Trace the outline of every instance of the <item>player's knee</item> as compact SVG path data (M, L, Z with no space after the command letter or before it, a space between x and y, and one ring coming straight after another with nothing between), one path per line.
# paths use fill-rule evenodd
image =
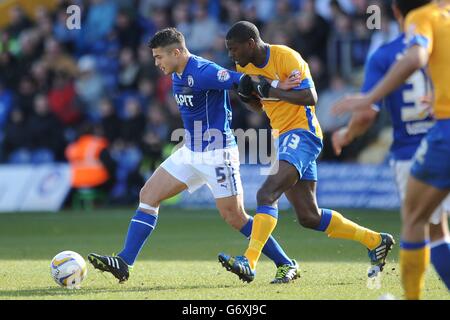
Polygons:
M406 202L405 202L403 207L402 210L402 216L403 224L405 225L409 225L413 226L419 224L426 224L429 222L429 218L424 209L416 206L412 206Z
M271 206L277 201L277 197L276 193L270 190L264 189L266 188L262 188L258 190L257 195L257 202L258 206L264 205L268 205Z
M160 200L154 195L156 194L151 192L151 187L150 189L146 183L141 189L139 195L140 202L148 205L154 207L159 207L160 203Z
M248 217L245 211L239 209L233 208L222 208L224 209L220 209L220 213L225 222L235 229L240 230L245 224L248 220Z
M320 224L320 215L316 214L303 214L301 215L297 215L298 217L298 223L302 226L306 228L312 229L316 229Z

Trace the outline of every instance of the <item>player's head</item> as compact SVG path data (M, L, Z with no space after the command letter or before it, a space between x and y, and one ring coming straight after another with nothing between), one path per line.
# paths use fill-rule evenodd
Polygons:
M427 4L431 2L431 0L393 0L392 3L392 9L395 17L399 23L401 25L402 25L404 20L409 12L415 9Z
M187 52L184 36L177 29L173 28L166 28L157 32L154 36L149 42L149 46L152 50L153 56L155 59L155 65L161 69L165 74L169 74L175 72L181 61L181 57Z
M247 21L239 21L232 26L228 32L226 36L226 45L230 58L236 63L243 67L250 63L254 58L255 53L258 44L262 42L259 31L256 26L252 23Z

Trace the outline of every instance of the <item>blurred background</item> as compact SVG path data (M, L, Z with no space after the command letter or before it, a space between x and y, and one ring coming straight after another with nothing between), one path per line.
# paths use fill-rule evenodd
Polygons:
M140 188L151 173L171 152L174 142L169 141L172 131L182 126L177 106L171 92L171 79L155 68L148 42L156 30L174 25L184 34L189 50L228 68L234 67L227 55L224 38L229 27L238 20L248 20L257 25L266 43L287 45L298 51L308 63L319 95L317 114L325 135L319 168L319 179L325 179L318 196L328 206L338 199L337 189L345 189L341 183L351 182L346 195L353 195L340 206L359 205L365 207L398 207L398 200L387 163L391 138L389 118L381 111L375 126L365 135L346 148L340 158L334 155L330 142L331 133L348 122L348 117L335 118L329 113L332 103L346 94L358 91L362 81L364 64L367 56L382 44L395 38L400 33L390 11L390 1L348 0L124 0L90 0L76 1L42 0L38 1L4 0L0 2L0 159L0 179L11 189L10 179L19 179L14 168L35 168L46 165L50 168L36 188L37 197L54 188L61 189L61 173L55 164L69 164L69 197L62 196L65 205L92 205L94 200L109 205L136 204ZM233 128L269 128L267 117L247 111L233 95ZM381 8L381 30L371 30L366 26L367 6L375 4ZM66 25L68 17L67 8L75 3L81 10L81 29L69 30ZM360 202L355 200L355 181L364 195ZM254 175L243 167L243 182L250 181ZM30 172L18 189L29 186ZM200 192L198 204L212 197L208 194L203 197ZM259 179L248 190L256 191ZM375 198L382 193L386 194L384 200Z

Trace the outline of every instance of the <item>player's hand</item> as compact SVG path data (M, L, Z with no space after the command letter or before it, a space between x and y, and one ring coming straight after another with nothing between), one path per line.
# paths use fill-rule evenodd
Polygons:
M366 95L362 94L354 94L346 97L340 100L332 106L331 113L338 116L348 112L352 112L359 109L370 108L372 104L370 100Z
M423 110L424 113L426 113L431 116L434 117L433 102L433 96L429 94L430 95L426 95L420 98L420 105Z
M301 80L300 73L296 72L298 73L293 73L284 81L280 81L277 86L279 89L287 91L299 86L301 82Z
M253 84L252 80L249 75L244 74L240 79L239 84L237 89L239 98L243 101L243 102L248 103L252 100L253 96Z
M269 96L269 91L271 87L271 85L269 81L264 77L260 75L258 76L251 76L251 78L250 78L252 82L253 88L257 95L261 98L268 98Z
M342 148L348 145L351 141L348 137L347 133L348 131L348 127L344 127L334 132L332 136L332 143L333 149L336 155L339 156L342 152Z

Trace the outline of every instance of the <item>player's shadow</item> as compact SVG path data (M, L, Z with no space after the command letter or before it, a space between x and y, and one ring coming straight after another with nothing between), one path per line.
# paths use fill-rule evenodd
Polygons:
M190 285L168 286L153 286L155 287L139 286L129 287L123 286L120 288L115 289L109 288L84 288L77 290L71 290L60 288L46 288L36 289L14 290L0 290L0 299L3 297L14 298L33 297L35 296L44 297L72 297L76 298L78 296L83 299L86 299L86 295L108 293L125 293L148 292L146 293L178 290L208 289L237 288L240 286L236 284L237 285Z

